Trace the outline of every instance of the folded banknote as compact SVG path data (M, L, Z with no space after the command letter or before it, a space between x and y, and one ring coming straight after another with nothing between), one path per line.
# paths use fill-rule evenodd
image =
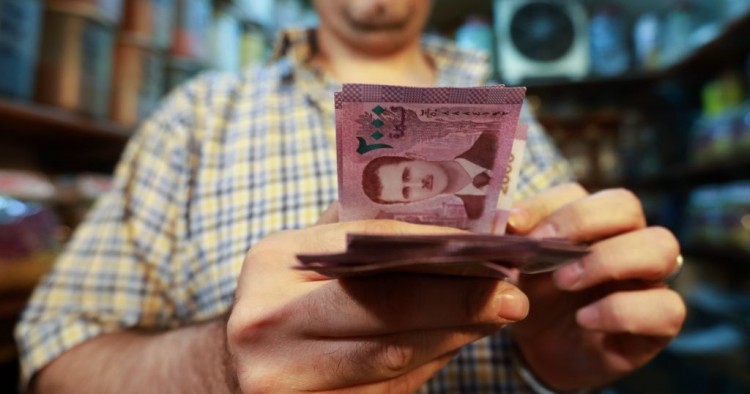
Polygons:
M318 255L299 255L297 269L314 271L329 277L343 277L395 271L502 278L518 271L525 273L548 272L588 254L586 245L576 245L560 239L536 239L504 235L526 143L526 127L518 122L526 89L501 86L462 88L451 87L425 88L364 84L346 84L335 95L335 108L340 220L392 219L421 224L449 226L471 231L463 235L437 236L371 235L349 234L347 249L342 253Z
M519 115L526 88L511 88L502 86L471 88L423 88L381 85L345 84L340 92L335 93L336 124L340 214L341 221L378 218L454 227L480 233L503 232L524 150L526 135L524 126L519 127Z
M346 251L340 253L316 255L298 255L299 264L293 268L314 271L330 277L340 277L396 271L403 272L425 272L438 274L491 277L499 277L508 276L510 269L516 269L523 273L532 274L552 271L564 265L578 260L588 254L588 249L585 245L575 244L558 238L536 239L511 235L493 235L471 234L449 235L383 235L349 234Z

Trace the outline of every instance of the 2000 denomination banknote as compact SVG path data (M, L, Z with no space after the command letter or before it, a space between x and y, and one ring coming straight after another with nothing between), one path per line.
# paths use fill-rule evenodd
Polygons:
M335 96L339 181L340 219L347 220L386 218L425 224L443 225L485 233L492 231L496 209L507 210L512 200L513 175L517 175L525 139L524 129L518 127L519 114L526 88L489 87L473 88L419 88L377 85L347 84ZM502 193L504 197L498 206L498 199Z

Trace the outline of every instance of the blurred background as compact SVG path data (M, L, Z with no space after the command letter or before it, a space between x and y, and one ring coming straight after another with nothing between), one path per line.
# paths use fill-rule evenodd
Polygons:
M673 285L686 297L690 315L682 333L666 351L644 369L606 390L613 393L750 393L750 98L750 0L562 0L435 0L429 31L455 40L459 46L484 50L493 56L493 82L528 86L528 102L571 163L580 181L591 190L622 186L632 189L642 198L650 223L669 227L681 240L686 267ZM12 329L35 283L46 271L93 201L110 187L112 170L131 132L168 91L205 69L235 71L267 60L276 32L287 26L315 26L316 16L307 0L0 0L0 392L16 393L17 355L12 338Z

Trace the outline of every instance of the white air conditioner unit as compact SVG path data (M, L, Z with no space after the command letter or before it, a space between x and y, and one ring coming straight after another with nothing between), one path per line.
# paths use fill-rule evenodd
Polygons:
M494 6L496 31L498 39L498 70L502 79L513 84L527 78L559 78L580 79L589 73L589 62L588 17L585 9L581 3L573 0L495 0Z

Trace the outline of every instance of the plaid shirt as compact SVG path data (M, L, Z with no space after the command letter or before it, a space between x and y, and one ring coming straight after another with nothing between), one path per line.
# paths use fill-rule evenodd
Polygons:
M171 94L131 139L116 170L114 188L97 203L49 275L39 284L15 332L21 353L23 382L61 353L95 336L127 329L168 329L213 319L225 313L231 305L238 275L247 249L272 232L313 225L320 213L337 198L336 150L332 91L340 87L307 64L313 49L308 31L287 31L281 36L274 61L269 66L249 69L238 75L210 73L197 78ZM525 388L514 372L508 335L505 331L470 344L426 385L425 392L524 392ZM527 197L571 177L567 166L526 111L530 128L524 166L520 176L518 197ZM437 38L425 38L423 46L439 71L438 84L444 86L481 86L488 73L486 55L461 51Z

